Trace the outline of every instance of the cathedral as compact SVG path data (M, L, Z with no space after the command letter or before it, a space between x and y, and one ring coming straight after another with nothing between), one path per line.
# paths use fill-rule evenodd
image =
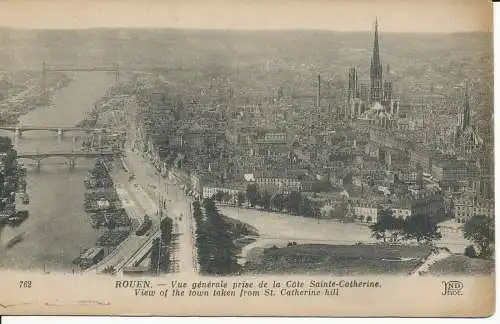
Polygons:
M466 86L465 93L465 99L463 113L458 115L458 121L455 133L455 150L458 156L467 159L476 156L479 151L483 145L483 139L479 135L477 131L473 126L471 120L471 112L469 96L469 91L468 86Z
M348 82L347 99L345 108L343 112L343 118L353 120L362 120L368 123L387 128L394 126L399 112L399 101L393 95L393 86L390 80L383 80L383 69L380 57L379 48L378 21L376 19L375 24L373 50L370 69L370 86L368 94L367 85L363 84L359 85L357 71L355 67L349 68ZM390 71L387 65L387 78Z

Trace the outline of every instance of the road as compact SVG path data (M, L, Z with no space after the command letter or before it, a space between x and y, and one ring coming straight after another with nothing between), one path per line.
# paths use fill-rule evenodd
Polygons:
M138 236L133 232L112 252L103 260L97 265L86 270L100 272L109 267L113 267L115 271L119 272L128 266L132 266L133 261L137 259L138 253L142 252L152 245L153 238L159 236L159 219L156 215L157 210L157 206L138 184L132 181L128 182L128 177L124 171L113 171L113 178L116 185L118 195L127 213L131 219L141 223L145 214L151 215L153 223L148 235Z
M437 253L431 253L427 258L424 263L422 263L416 270L415 268L414 272L410 275L415 277L418 276L424 275L429 272L431 266L439 261L444 259L452 255L451 253L443 249L439 249L438 248Z
M135 262L151 248L153 239L159 235L160 215L157 211L160 202L165 200L167 216L173 219L173 233L178 239L171 259L175 262L173 271L185 274L195 274L198 268L195 248L194 229L194 222L191 211L191 200L185 196L181 189L172 182L159 176L152 165L134 152L128 151L124 162L130 174L120 170L113 173L114 180L117 185L117 192L125 209L132 219L142 222L143 214L149 214L154 222L149 236L138 236L133 233L102 261L97 265L87 270L100 272L109 267L113 267L118 273L126 267L134 266ZM136 177L130 182L128 177L132 172Z
M195 247L194 230L194 222L191 210L191 206L192 202L174 182L167 179L162 178L154 167L145 159L136 153L129 150L126 153L126 159L127 167L134 172L136 183L145 190L149 197L153 197L157 201L165 201L166 207L166 215L172 218L174 230L178 238L178 247L174 251L174 257L178 265L178 271L183 274L192 274L196 273L198 268Z
M141 215L146 213L152 217L154 226L159 226L163 214L169 217L173 220L173 233L176 239L173 245L171 260L175 260L171 270L183 274L196 274L199 268L197 259L195 237L195 223L191 211L192 201L174 181L162 178L150 162L129 148L124 151L123 163L128 173L123 171L120 177L126 176L128 179L120 178L115 183L122 183L125 190L132 198L125 199L137 203L137 207L131 206L130 215ZM143 241L132 234L115 250L115 256L109 257L110 261L104 260L99 267L115 263L122 267L133 265L134 260L140 258L139 254L146 250L151 244L152 240ZM165 208L163 213L156 213L163 204ZM133 130L129 135L129 140L135 136ZM135 177L131 182L128 178L132 173Z

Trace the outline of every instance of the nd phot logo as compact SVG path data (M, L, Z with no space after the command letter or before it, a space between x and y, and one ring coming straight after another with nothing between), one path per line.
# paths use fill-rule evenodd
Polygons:
M451 281L442 281L443 286L443 290L442 295L453 296L459 296L463 295L462 290L464 286L462 282L460 281L453 280Z

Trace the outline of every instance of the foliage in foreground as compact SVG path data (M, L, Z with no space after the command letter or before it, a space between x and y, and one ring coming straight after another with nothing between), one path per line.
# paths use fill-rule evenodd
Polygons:
M196 235L198 258L200 269L203 274L216 275L227 275L239 271L239 266L236 261L236 256L237 250L230 235L230 231L227 224L219 213L214 203L210 198L204 201L205 216L203 214L200 203L196 200L193 204L193 215L197 224Z
M494 219L483 215L476 215L468 219L464 226L464 238L471 241L478 246L479 250L478 257L483 258L490 258L494 253L495 232L494 225Z
M389 208L379 208L378 213L377 222L371 225L370 228L374 237L385 242L389 241L396 242L415 239L419 243L423 241L427 243L432 243L432 241L441 239L437 224L432 218L426 215L413 215L405 219L393 217L393 211Z

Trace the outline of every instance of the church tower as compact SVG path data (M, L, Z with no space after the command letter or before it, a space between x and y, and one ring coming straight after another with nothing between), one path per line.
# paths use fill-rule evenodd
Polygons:
M358 78L357 71L355 67L351 67L349 70L349 74L348 93L348 98L351 99L358 98L359 96L358 82Z
M380 103L383 97L383 85L382 80L383 70L382 65L380 59L379 49L378 30L378 18L375 22L374 43L372 56L371 63L370 73L371 85L371 94L370 98L372 103L374 102L378 102Z
M464 97L465 95L463 113L459 115L459 119L456 132L455 133L455 146L460 155L470 158L477 159L477 153L480 148L484 145L484 141L480 136L476 128L472 125L469 89L468 83L467 82Z

